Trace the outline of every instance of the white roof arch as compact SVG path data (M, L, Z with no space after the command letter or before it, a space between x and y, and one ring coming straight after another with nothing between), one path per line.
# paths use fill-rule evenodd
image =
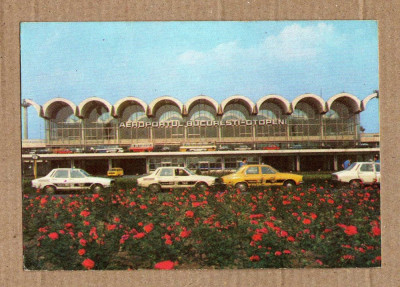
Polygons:
M254 113L254 111L255 105L253 101L246 97L241 95L234 95L232 96L231 96L222 101L221 105L221 109L224 114L225 110L225 109L228 104L233 101L239 101L245 103L246 106L249 111L250 114Z
M378 98L379 100L379 93L377 92L374 93L368 96L364 99L361 102L361 110L363 111L365 110L368 103L368 102L374 98Z
M280 106L285 114L289 114L292 113L291 107L289 101L283 97L279 95L266 95L259 99L256 104L257 109L257 113L259 111L263 103L267 102L267 101L271 102L276 103Z
M155 99L149 104L149 108L150 116L154 115L159 106L163 104L164 103L171 103L175 105L179 108L181 115L183 112L183 103L175 98L168 96L164 96Z
M216 113L218 113L219 109L219 105L217 101L212 98L208 96L203 95L199 95L188 100L185 105L188 113L192 107L193 106L194 106L196 102L200 101L204 101L208 103L214 108Z
M43 106L43 117L47 118L51 118L54 111L54 109L58 109L61 106L69 106L72 110L72 111L75 116L77 111L76 109L76 105L72 102L71 101L64 98L55 98L46 102Z
M110 114L112 113L113 106L107 101L101 98L97 97L90 97L81 102L78 106L78 116L82 118L84 118L85 117L88 110L93 104L94 103L100 103L105 106Z
M143 108L143 109L146 114L148 105L142 100L138 98L130 96L131 97L125 97L117 101L114 105L114 117L118 117L121 116L120 114L125 107L133 103L135 103Z
M39 117L43 117L43 111L41 106L32 100L30 99L24 99L24 102L30 106L33 106L37 113Z
M344 104L351 109L351 112L356 113L357 113L361 112L361 101L355 96L351 94L347 93L340 93L335 95L328 99L326 103L327 105L327 109L330 110L333 103L337 100L341 101Z
M326 112L326 104L324 100L319 96L314 94L302 94L294 99L291 104L292 106L292 110L294 111L296 107L297 104L301 101L305 101L309 103L315 103L318 110L318 113L322 114Z

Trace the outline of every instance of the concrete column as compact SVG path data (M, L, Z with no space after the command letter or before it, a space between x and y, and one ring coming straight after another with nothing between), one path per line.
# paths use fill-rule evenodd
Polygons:
M338 158L337 154L334 154L334 171L337 171L338 169Z
M146 172L147 174L150 173L150 159L148 156L146 159Z
M225 157L223 156L221 160L221 166L222 170L225 170Z
M74 159L71 159L71 168L74 168L75 167L75 163Z
M300 156L298 155L296 155L296 171L300 171Z
M108 160L108 168L111 169L112 167L112 160L110 157Z
M23 118L24 128L23 135L23 139L27 140L28 138L28 114L27 110L29 105L23 103Z

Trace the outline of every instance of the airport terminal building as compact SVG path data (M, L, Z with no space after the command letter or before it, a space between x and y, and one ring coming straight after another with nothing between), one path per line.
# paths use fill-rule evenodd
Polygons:
M379 97L378 91L361 99L349 93L341 93L333 96L326 101L316 94L304 94L297 97L291 102L279 95L268 95L260 98L255 102L247 97L239 95L231 96L220 102L208 96L196 96L184 103L175 98L167 96L158 98L150 103L135 97L125 97L112 104L102 98L94 97L88 98L77 104L63 98L55 98L41 105L27 99L23 100L24 117L29 106L34 108L38 116L45 120L45 131L46 137L43 144L47 148L60 148L79 147L85 150L99 146L116 146L127 149L131 146L150 145L154 147L154 152L110 154L94 159L92 155L83 154L79 156L73 155L42 155L51 166L70 165L91 165L90 161L104 161L94 165L106 168L118 165L133 173L144 173L163 165L181 165L199 168L199 162L203 162L203 169L214 169L235 168L240 160L246 156L250 162L260 163L267 162L282 170L336 170L342 157L369 157L374 153L379 152L379 139L371 140L367 148L359 149L362 138L362 131L360 125L360 113L365 110L369 101ZM179 148L187 146L214 147L206 151L189 153ZM139 162L144 167L139 170L128 168L135 162ZM168 147L169 152L161 152L164 147ZM27 131L23 131L26 138Z

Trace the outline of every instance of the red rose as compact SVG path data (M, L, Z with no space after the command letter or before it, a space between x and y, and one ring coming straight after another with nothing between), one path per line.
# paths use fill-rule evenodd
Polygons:
M304 224L308 225L311 224L311 220L307 218L306 217L303 221L303 225Z
M186 210L185 216L189 218L192 218L194 216L194 212L190 210L188 210L187 212Z
M86 251L85 249L79 249L78 252L78 254L82 256L83 255L87 252Z
M110 231L115 229L116 227L116 225L114 224L110 225L109 223L107 226L107 230L109 230Z
M191 231L184 230L180 233L180 237L183 238L187 238L191 233Z
M378 226L374 226L372 229L372 232L374 236L379 236L381 234L381 230Z
M79 242L82 246L86 246L87 242L86 240L82 238L82 239L79 240Z
M275 252L275 256L280 256L282 253L283 252L277 251Z
M59 236L57 232L53 232L49 234L48 233L48 237L53 240L55 240L59 238Z
M170 270L174 268L175 264L174 262L167 260L168 261L164 261L156 263L154 267L155 269L164 270Z
M81 216L86 217L90 215L90 212L85 210L83 210L80 214Z
M88 258L86 259L82 262L82 264L85 268L89 270L93 268L94 268L95 264L96 263L92 260Z
M346 226L345 230L344 231L347 235L351 236L356 234L358 233L357 228L356 226Z
M262 239L262 234L261 233L257 233L253 235L252 238L253 241L261 241Z
M254 255L250 257L250 260L254 262L260 261L260 257L258 255Z
M145 228L143 228L146 232L147 233L148 233L152 231L154 227L154 225L155 224L151 223L149 224L143 227Z
M137 233L137 234L132 237L136 239L140 239L144 237L145 237L145 233L141 232L142 233Z

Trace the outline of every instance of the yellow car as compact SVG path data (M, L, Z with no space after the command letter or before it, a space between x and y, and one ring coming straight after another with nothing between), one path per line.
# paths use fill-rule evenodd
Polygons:
M114 167L116 168L112 168L108 170L107 175L108 176L123 176L124 174L124 172L122 168Z
M291 188L302 183L304 176L290 173L281 173L272 167L268 165L250 165L245 165L239 168L236 172L222 177L223 183L229 186L234 187L242 191L246 191L249 187L272 186L284 186L288 188Z

